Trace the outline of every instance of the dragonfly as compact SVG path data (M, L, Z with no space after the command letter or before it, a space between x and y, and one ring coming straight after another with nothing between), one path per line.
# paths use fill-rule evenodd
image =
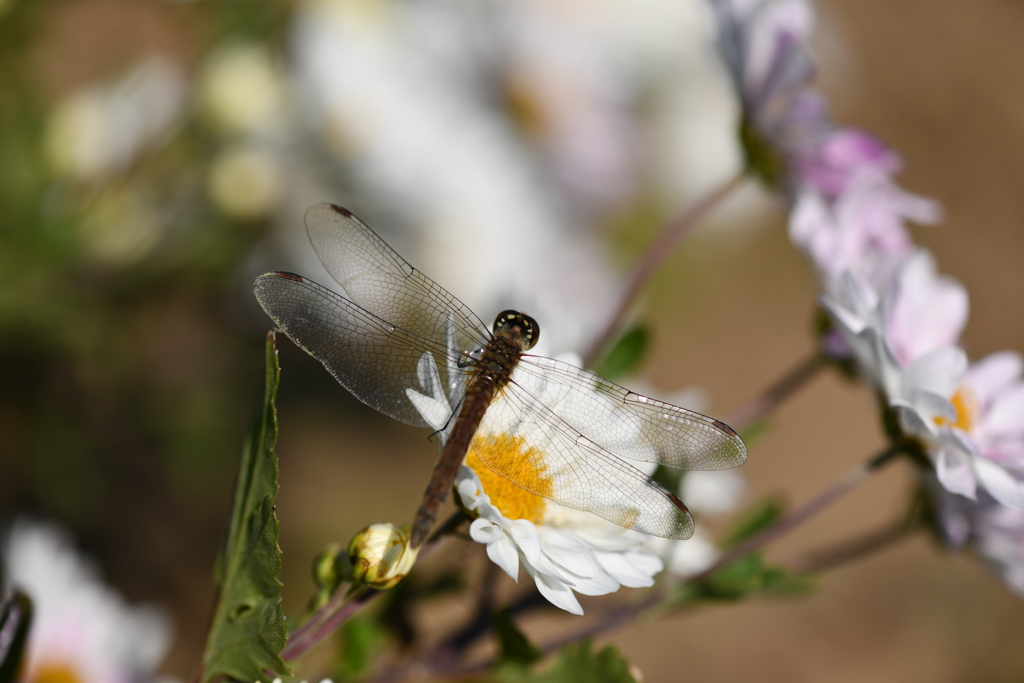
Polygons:
M370 228L345 208L324 203L311 206L304 219L313 249L345 295L291 272L268 272L255 279L254 292L265 312L295 344L315 358L360 401L399 421L417 427L430 427L447 435L410 532L410 548L418 548L427 537L470 448L488 469L530 492L571 508L591 512L622 527L670 539L688 539L694 532L694 521L683 501L632 463L653 463L683 470L718 470L736 467L746 460L746 446L734 430L719 420L635 393L572 364L526 353L536 344L541 330L533 317L511 310L501 312L490 328L462 302L404 260ZM449 415L430 415L423 408L422 396L436 396L452 408Z

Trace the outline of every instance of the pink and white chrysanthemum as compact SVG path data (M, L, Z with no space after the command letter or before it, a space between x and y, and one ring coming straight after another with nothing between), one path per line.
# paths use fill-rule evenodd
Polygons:
M805 187L799 193L789 219L790 238L808 257L826 288L844 271L849 271L869 283L877 290L883 289L899 268L914 252L913 241L903 222L908 219L920 223L933 223L939 219L940 209L937 203L906 192L879 175L864 173L855 178L844 191L830 202L824 194L812 187Z
M965 353L953 344L966 322L966 293L957 282L937 276L928 253L920 252L906 262L883 297L877 294L869 285L849 272L842 273L832 295L823 296L822 302L865 378L882 392L891 407L897 411L904 434L920 439L933 461L938 479L946 490L974 499L979 486L1002 504L1024 508L1024 462L1018 444L1024 441L1024 392L1019 392L1020 360L1016 355L995 355L969 369Z
M898 155L875 136L860 130L839 127L830 116L826 101L810 87L816 73L807 44L814 21L812 6L805 0L710 0L719 28L718 48L742 105L744 138L749 164L771 183L788 192L803 187L813 188L830 200L843 192L854 177L867 172L886 178L899 171L902 163Z
M33 601L34 612L21 683L60 681L64 683L136 683L154 679L154 670L164 656L170 643L170 625L165 615L154 607L129 607L119 594L100 580L96 568L76 552L67 536L56 526L20 520L13 525L4 547L4 575L9 584L27 593Z
M944 487L972 499L977 498L977 488L983 488L1002 505L1024 508L1024 385L1021 356L1013 351L993 354L970 366L952 397L956 415L941 426L952 435L957 447L944 450L937 473Z

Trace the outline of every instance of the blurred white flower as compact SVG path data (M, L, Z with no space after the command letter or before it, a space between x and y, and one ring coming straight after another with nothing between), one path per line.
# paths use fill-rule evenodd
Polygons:
M266 45L234 43L223 47L213 53L204 65L200 80L200 95L202 108L214 123L230 131L252 134L273 130L284 124L287 107L287 88L283 70L274 59Z
M95 566L76 552L67 536L55 526L22 520L14 522L4 547L4 575L9 584L26 592L33 601L34 613L22 679L22 683L40 683L56 681L63 683L134 683L154 679L154 670L164 656L170 643L171 628L165 613L153 607L129 607L116 591L102 583Z
M481 5L469 12L462 3L444 2L417 4L386 2L311 2L301 5L293 28L296 80L309 104L306 114L314 130L327 138L329 150L346 163L337 169L370 201L377 200L396 220L430 239L419 239L418 268L433 275L475 310L499 310L511 301L540 320L562 318L567 324L546 328L544 337L558 349L580 346L611 293L611 282L596 246L567 208L558 187L539 165L535 154L502 106L500 84L507 41L498 29L511 10L498 5Z
M155 55L139 63L122 77L108 84L95 85L79 90L59 103L50 116L45 137L46 151L56 172L85 180L101 180L106 176L124 169L142 152L167 140L180 122L186 105L187 83L181 69L167 58Z
M160 242L167 226L150 195L136 186L129 184L114 184L105 188L87 208L78 226L84 254L94 261L111 266L124 266L136 262L148 254Z
M746 488L746 482L740 474L732 470L714 471L690 471L683 474L678 495L697 518L722 516L733 511L738 507ZM713 565L720 555L719 550L699 525L691 539L681 541L658 538L650 538L646 547L663 559L669 574L679 577L686 577L698 574Z
M213 204L227 216L238 219L255 219L269 215L279 204L284 194L283 172L277 160L271 152L259 145L244 144L232 146L220 152L211 164L207 184L208 194Z
M685 473L680 488L680 495L692 511L701 514L711 516L723 515L736 509L746 489L746 482L740 474L732 470L721 470L717 471L694 471Z

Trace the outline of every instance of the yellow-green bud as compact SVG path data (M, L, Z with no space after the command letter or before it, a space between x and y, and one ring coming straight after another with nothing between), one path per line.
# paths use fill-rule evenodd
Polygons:
M410 536L410 524L399 527L388 523L379 523L368 526L353 537L348 549L354 579L378 590L386 590L398 584L411 570L418 554L418 549L414 550L408 547Z

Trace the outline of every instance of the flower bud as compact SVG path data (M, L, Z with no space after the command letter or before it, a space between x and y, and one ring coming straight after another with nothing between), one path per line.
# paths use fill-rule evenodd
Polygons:
M410 524L399 527L388 523L377 523L369 526L355 535L349 545L349 555L352 565L353 578L375 589L386 590L396 585L407 575L414 564L419 551L408 548L410 537Z
M330 543L313 559L313 576L317 589L307 608L311 613L327 604L333 594L341 587L342 583L351 580L351 567L348 556L347 548L342 543Z

